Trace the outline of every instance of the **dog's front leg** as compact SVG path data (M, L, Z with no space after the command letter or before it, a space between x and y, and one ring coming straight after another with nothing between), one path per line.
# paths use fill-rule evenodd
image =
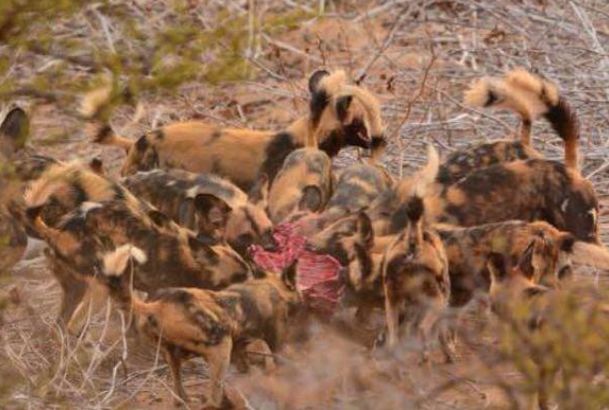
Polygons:
M164 354L166 362L167 362L171 372L174 385L174 392L179 398L174 400L174 405L179 406L187 402L187 396L182 384L181 375L181 359L178 354L174 353L169 350L165 350Z
M399 313L395 301L393 300L392 293L386 284L385 287L385 303L387 331L387 340L389 348L394 348L397 344L398 337Z

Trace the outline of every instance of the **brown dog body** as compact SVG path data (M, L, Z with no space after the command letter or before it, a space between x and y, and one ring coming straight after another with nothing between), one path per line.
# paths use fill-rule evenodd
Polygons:
M152 290L167 286L195 286L221 288L234 281L245 280L251 273L248 265L236 252L226 245L219 244L213 247L196 239L193 232L178 225L147 202L137 198L123 186L76 164L54 164L41 177L32 183L26 194L25 202L28 209L28 226L54 250L48 254L54 274L64 290L79 286L73 275L92 275L92 264L99 252L107 251L109 246L118 246L132 240L154 256L144 271L149 275L138 280L137 287L143 290ZM81 292L64 292L60 317L67 325L82 296Z
M127 151L127 157L121 170L122 176L154 168L181 168L196 173L209 172L226 177L242 188L249 189L261 174L265 174L272 181L288 155L297 148L317 146L331 156L336 155L341 148L348 145L353 145L372 149L376 158L385 146L378 102L370 93L358 86L350 85L344 72L340 71L330 73L321 69L312 75L309 81L311 95L310 110L308 115L296 121L281 132L258 131L243 129L228 129L200 122L191 122L171 124L142 136L135 142L114 134L107 124L97 129L93 139L97 142L121 147ZM93 117L107 101L89 101L85 100L84 115ZM93 92L91 98L98 98L101 93Z
M533 270L524 272L528 279L555 285L557 280L567 275L570 270L570 261L569 256L573 251L575 240L571 234L562 232L545 222L506 221L481 225L469 228L442 226L435 227L444 243L449 264L451 283L451 306L459 307L464 305L472 299L476 291L488 292L490 285L490 278L487 268L488 258L493 254L498 254L512 263L516 263L534 238L539 238L540 245L535 256L539 271L548 272L547 278L535 277Z
M443 314L449 302L451 286L448 261L443 243L437 233L424 225L424 207L422 199L415 196L409 202L409 222L407 226L386 249L383 257L382 272L385 300L385 309L389 346L393 347L397 344L401 325L412 333L419 336L425 348L431 332ZM447 345L443 341L442 345L448 358L451 356Z
M367 215L362 211L354 214L343 217L332 223L324 229L308 238L307 245L310 250L318 253L332 255L346 270L345 279L347 291L346 298L349 304L365 310L374 307L382 307L384 298L383 293L380 268L382 254L376 254L372 253L374 238L371 222Z
M598 201L593 185L576 170L558 162L541 159L532 159L497 164L471 172L454 184L446 186L437 181L437 168L428 166L426 171L400 181L395 188L383 194L373 205L370 213L378 236L396 233L407 224L407 202L417 184L424 186L426 215L430 222L437 222L463 226L471 226L517 219L529 221L544 220L560 230L570 232L579 240L598 243ZM422 184L415 181L426 179Z
M300 298L295 289L294 278L286 274L279 278L271 275L242 284L232 286L219 292L190 288L168 288L157 291L145 302L131 294L129 282L129 268L133 262L145 263L145 254L140 250L136 250L128 245L104 256L104 275L102 281L108 286L110 293L120 304L121 308L128 312L133 311L138 328L155 340L159 339L173 376L176 394L185 402L187 398L181 380L181 361L193 356L202 356L208 364L211 383L209 403L216 408L222 404L224 379L229 367L232 352L238 356L248 354L245 350L253 341L262 340L269 347L268 355L280 347L286 335L289 316L300 306ZM135 276L140 267L135 267ZM133 254L136 260L132 261Z
M533 148L524 144L520 141L501 140L475 146L465 150L460 150L449 155L440 166L436 181L444 186L448 186L457 182L472 172L492 165L527 159L542 158L542 155Z
M473 86L466 98L471 105L506 107L517 110L527 122L540 115L544 115L565 143L565 160L564 164L535 157L529 145L529 129L525 127L520 144L499 143L479 147L469 152L455 153L449 162L439 167L432 183L426 187L425 200L429 218L434 221L466 226L516 219L532 221L545 220L561 230L571 232L580 240L598 243L598 203L593 186L577 171L577 142L580 136L577 117L564 98L560 97L555 86L522 70L515 70L502 79L483 79ZM408 178L398 184L392 195L386 195L385 203L377 204L373 218L380 228L377 233L395 233L406 224L406 202L410 194L412 182ZM513 155L534 158L509 162L502 161L512 159ZM482 168L477 167L495 163Z
M327 206L327 213L334 214L342 216L358 212L369 207L372 202L383 192L393 186L393 180L386 170L381 165L362 163L356 163L345 168L340 172L336 186L335 192L330 199Z
M533 159L496 165L475 171L455 184L426 198L426 205L431 219L440 222L464 226L473 226L486 223L517 219L532 221L541 219L547 221L560 230L570 232L579 240L598 243L598 201L592 184L577 172L557 162L539 159Z
M307 235L317 233L344 217L355 214L370 207L376 200L393 186L393 179L381 165L362 163L356 163L341 170L332 195L329 200L325 210L319 214L297 215L300 219L300 226L303 233Z
M30 212L37 230L59 257L80 274L91 275L97 255L127 243L132 243L145 250L151 256L139 270L133 284L137 289L149 292L160 288L172 286L187 286L214 289L223 288L232 283L243 281L252 275L247 263L230 247L222 244L211 246L199 241L192 232L184 229L174 232L160 226L144 214L135 213L122 201L117 200L101 203L85 202L78 208L64 217L61 223L54 227L47 226L40 216Z
M183 226L208 237L226 241L241 254L245 255L249 246L253 244L260 244L266 247L272 247L274 243L272 236L272 224L266 212L268 185L263 183L259 190L250 197L239 188L228 180L212 174L196 174L177 169L167 170L157 169L150 171L137 173L124 178L122 182L133 194L150 202L162 212Z

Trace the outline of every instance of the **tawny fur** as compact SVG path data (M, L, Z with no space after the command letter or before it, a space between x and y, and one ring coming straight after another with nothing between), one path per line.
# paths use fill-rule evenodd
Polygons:
M532 122L541 116L546 117L565 144L565 165L569 168L577 168L578 164L577 147L579 136L579 126L576 114L564 98L560 94L556 85L550 81L520 68L507 72L502 78L493 78L489 77L478 80L466 91L464 98L466 104L477 107L491 107L512 110L519 114L522 118L521 137L522 144L526 147L530 146Z
M331 170L332 164L331 159L322 151L315 148L303 148L294 151L287 157L282 167L275 178L271 186L268 204L269 214L274 223L279 223L295 212L302 211L319 212L323 210L332 192L332 174Z
M320 70L312 75L309 86L312 95L309 114L295 121L284 130L279 132L224 128L201 122L188 122L171 124L142 136L135 142L129 143L127 139L116 134L105 124L99 124L99 119L93 119L98 126L92 138L96 142L119 146L129 151L120 173L127 175L139 170L174 167L194 172L213 172L226 177L243 188L250 188L261 173L265 173L272 181L286 156L295 149L306 146L317 146L331 156L336 155L341 148L347 145L354 145L372 149L376 156L385 147L384 132L378 103L373 95L360 87L347 84L344 72L338 71L331 73ZM93 106L104 104L98 93L93 92L90 99L85 98L83 104L88 107L85 112L98 112Z

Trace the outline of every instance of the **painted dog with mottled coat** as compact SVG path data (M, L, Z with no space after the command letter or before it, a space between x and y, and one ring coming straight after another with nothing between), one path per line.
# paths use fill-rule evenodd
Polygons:
M247 355L247 349L254 341L263 341L268 356L280 348L285 339L290 318L300 310L300 297L295 288L294 269L280 275L268 274L262 278L231 286L221 291L214 291L192 288L166 288L157 290L145 301L136 296L130 289L130 275L136 276L141 265L146 263L146 253L130 245L125 245L103 256L103 274L98 276L108 288L110 294L125 312L133 312L138 329L159 343L172 374L175 392L183 403L188 400L181 379L181 361L197 356L202 356L208 365L211 382L208 404L214 407L224 407L224 382L231 360L231 354L237 357Z
M378 101L371 93L359 86L350 84L345 73L340 70L331 73L325 70L318 70L312 74L309 80L309 90L311 94L309 113L279 132L224 128L214 124L201 122L185 122L170 124L146 134L134 141L118 135L106 124L99 124L95 117L111 96L111 91L96 90L84 99L82 111L84 117L94 118L93 140L99 143L121 147L126 150L127 156L121 170L122 176L155 168L179 168L198 173L211 172L227 178L243 189L249 189L262 174L266 174L272 182L287 156L297 148L317 146L331 156L335 156L341 148L350 145L371 149L377 158L385 146L384 131Z
M235 185L226 179L212 174L196 174L177 169L166 170L157 169L140 172L126 177L121 181L132 193L152 204L179 224L205 236L218 240L224 240L242 255L246 255L248 248L253 244L260 244L266 249L271 249L275 246L272 234L273 225L266 211L268 200L268 182L259 180L259 188L252 191L249 196Z

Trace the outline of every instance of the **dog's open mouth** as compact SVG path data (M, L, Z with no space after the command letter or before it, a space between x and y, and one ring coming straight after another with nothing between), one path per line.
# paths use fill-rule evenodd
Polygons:
M297 223L285 223L275 227L274 236L277 246L275 250L271 251L264 250L260 245L252 245L249 250L253 260L259 267L267 271L279 273L286 269L297 260L296 277L297 290L302 296L309 309L321 314L329 316L333 314L345 291L344 281L341 275L342 266L333 256L318 253L308 250L306 246L306 238L298 233Z

